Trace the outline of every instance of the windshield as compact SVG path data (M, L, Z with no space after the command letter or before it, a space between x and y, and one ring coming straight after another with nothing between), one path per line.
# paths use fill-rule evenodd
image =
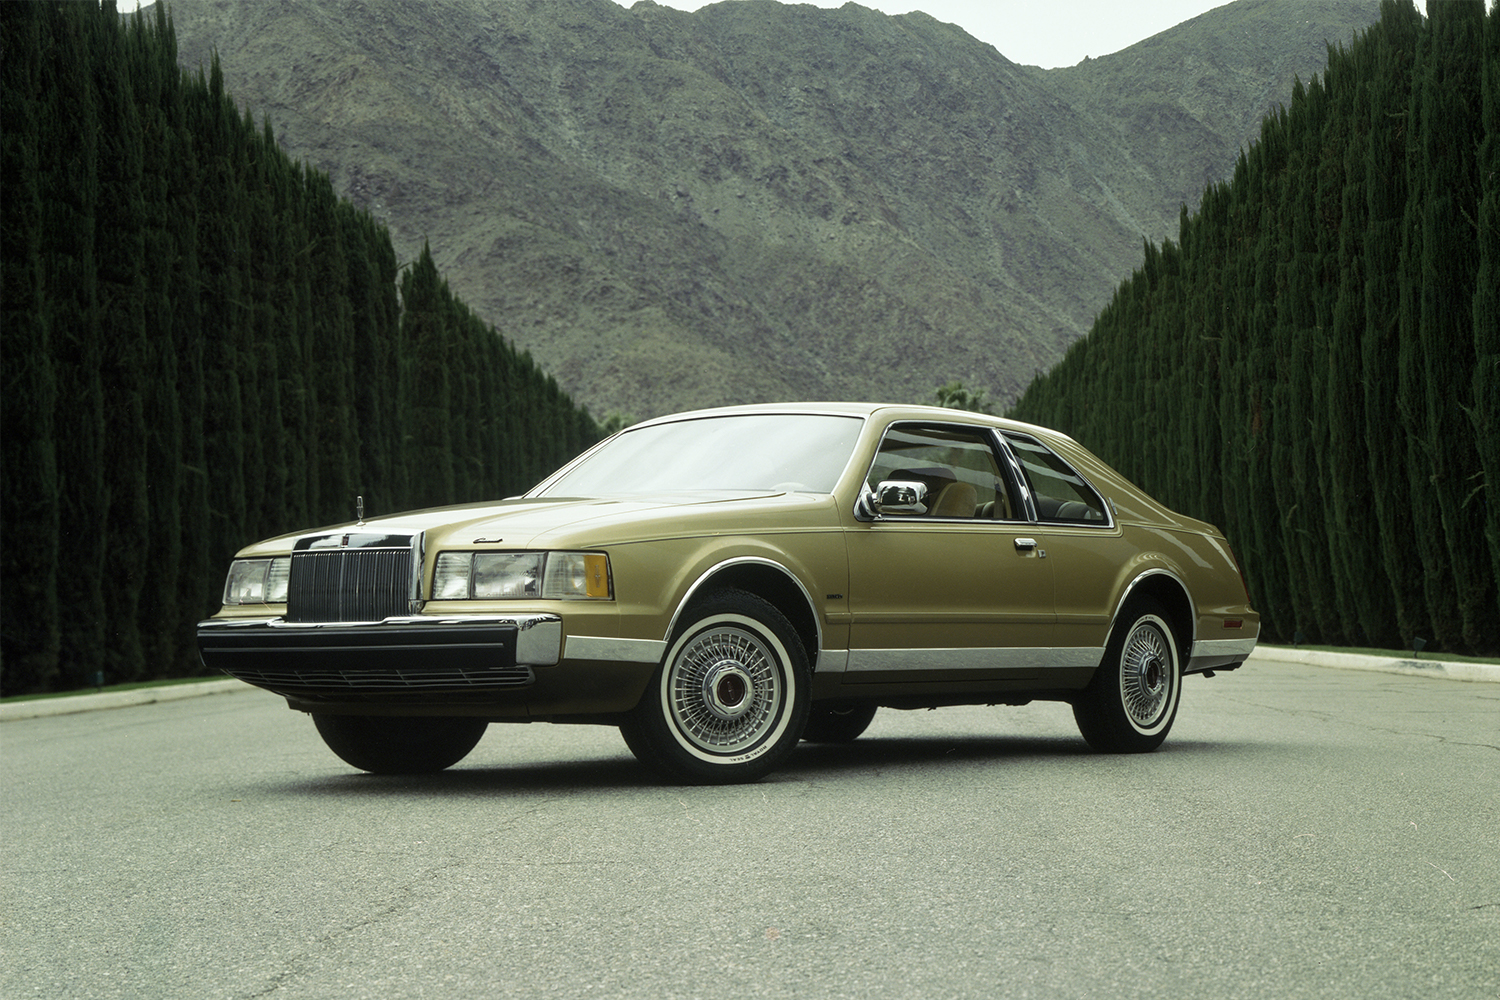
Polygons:
M862 426L862 417L806 414L744 414L686 420L631 429L606 442L538 495L583 497L704 490L762 491L831 493L848 460Z

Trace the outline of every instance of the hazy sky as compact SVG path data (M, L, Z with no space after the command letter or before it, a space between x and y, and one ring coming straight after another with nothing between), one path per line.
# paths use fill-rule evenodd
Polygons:
M1002 55L1014 62L1048 68L1073 65L1085 58L1110 54L1224 4L1224 0L1024 0L856 0L860 5L897 15L918 9L944 22L957 24L971 35L994 46ZM1317 4L1320 0L1280 0L1288 15L1295 18L1297 11ZM663 5L693 11L711 0L659 0ZM819 7L841 7L845 0L810 0ZM1425 11L1425 0L1419 0L1417 7ZM632 6L635 0L624 0L623 6Z

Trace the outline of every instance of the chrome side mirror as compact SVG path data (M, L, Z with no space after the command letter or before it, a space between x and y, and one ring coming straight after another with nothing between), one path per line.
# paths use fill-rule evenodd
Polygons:
M863 519L874 519L891 515L925 515L928 511L927 503L928 487L924 483L916 481L894 480L880 482L874 491L866 489L860 496L857 512Z

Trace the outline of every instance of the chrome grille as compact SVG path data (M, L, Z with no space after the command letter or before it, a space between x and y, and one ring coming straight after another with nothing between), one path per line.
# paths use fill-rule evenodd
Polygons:
M408 546L401 548L371 547L314 548L293 552L288 587L288 608L286 619L291 622L344 622L377 621L410 613L413 549Z

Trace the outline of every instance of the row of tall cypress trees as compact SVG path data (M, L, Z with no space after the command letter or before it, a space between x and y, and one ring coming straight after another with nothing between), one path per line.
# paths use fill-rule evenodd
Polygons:
M335 195L327 176L290 160L223 91L219 65L192 75L179 69L173 26L160 3L153 18L120 19L112 4L40 2L0 3L0 125L3 129L2 455L4 544L0 552L0 690L8 694L203 672L192 639L192 623L214 610L232 552L255 538L353 517L356 494L376 513L518 493L599 436L596 424L552 380L451 294L427 251L403 269L383 225Z
M1229 181L1208 188L1196 213L1183 212L1178 240L1145 246L1145 260L1056 369L1035 379L1012 414L1067 430L1171 506L1222 526L1238 554L1268 639L1409 648L1416 638L1450 652L1500 653L1500 94L1500 13L1475 0L1431 2L1424 20L1407 0L1385 0L1380 21L1347 47L1331 48L1325 76L1297 87L1290 105L1270 117Z

